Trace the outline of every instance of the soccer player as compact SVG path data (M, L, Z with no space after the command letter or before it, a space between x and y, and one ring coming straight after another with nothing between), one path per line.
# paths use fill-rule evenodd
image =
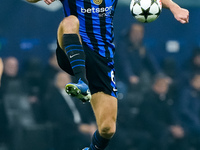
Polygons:
M0 87L1 85L1 79L3 72L3 62L1 58L0 59Z
M117 4L117 0L60 0L63 6L65 17L61 22L58 29L58 44L57 53L58 63L63 70L76 77L78 84L72 83L66 85L66 92L71 95L79 98L84 102L90 100L96 119L98 130L94 133L91 144L88 148L84 148L84 150L104 150L107 146L109 142L116 130L117 108L117 89L115 84L114 75L115 72L114 67L114 62L113 60L115 47L113 43L113 19L115 8ZM182 23L188 23L189 12L176 4L170 0L162 0L163 5L167 8L169 8L174 15L176 19ZM48 5L56 0L43 0ZM40 0L26 0L30 2L37 2Z

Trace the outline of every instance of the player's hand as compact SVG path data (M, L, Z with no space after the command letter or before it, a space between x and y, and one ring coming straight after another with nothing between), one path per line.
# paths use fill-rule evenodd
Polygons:
M189 23L189 11L186 9L179 7L175 7L171 9L172 12L176 20L183 24L188 23Z
M49 5L55 1L56 0L44 0L44 2L48 5Z

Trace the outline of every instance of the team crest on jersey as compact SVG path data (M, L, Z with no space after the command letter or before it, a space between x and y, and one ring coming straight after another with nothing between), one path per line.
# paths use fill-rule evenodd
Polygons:
M100 5L103 1L104 0L93 0L93 1L96 5Z

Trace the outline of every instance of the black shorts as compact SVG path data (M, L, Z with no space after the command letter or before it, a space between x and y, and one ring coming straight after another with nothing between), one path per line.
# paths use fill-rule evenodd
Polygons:
M115 76L114 62L112 58L106 58L101 56L97 53L92 50L87 46L84 43L83 47L85 52L86 58L85 64L86 66L86 76L89 83L89 87L92 95L93 94L99 92L103 92L112 96L117 97L117 90L115 82ZM74 75L68 58L64 51L60 48L59 44L56 45L58 45L56 50L57 60L59 65L63 70L71 75Z

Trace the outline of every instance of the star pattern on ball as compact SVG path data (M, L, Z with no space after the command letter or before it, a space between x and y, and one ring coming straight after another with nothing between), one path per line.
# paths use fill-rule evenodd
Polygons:
M148 16L153 14L149 12L150 8L146 9L146 10L142 8L140 9L142 9L142 13L139 15L143 15L145 18L146 20Z

